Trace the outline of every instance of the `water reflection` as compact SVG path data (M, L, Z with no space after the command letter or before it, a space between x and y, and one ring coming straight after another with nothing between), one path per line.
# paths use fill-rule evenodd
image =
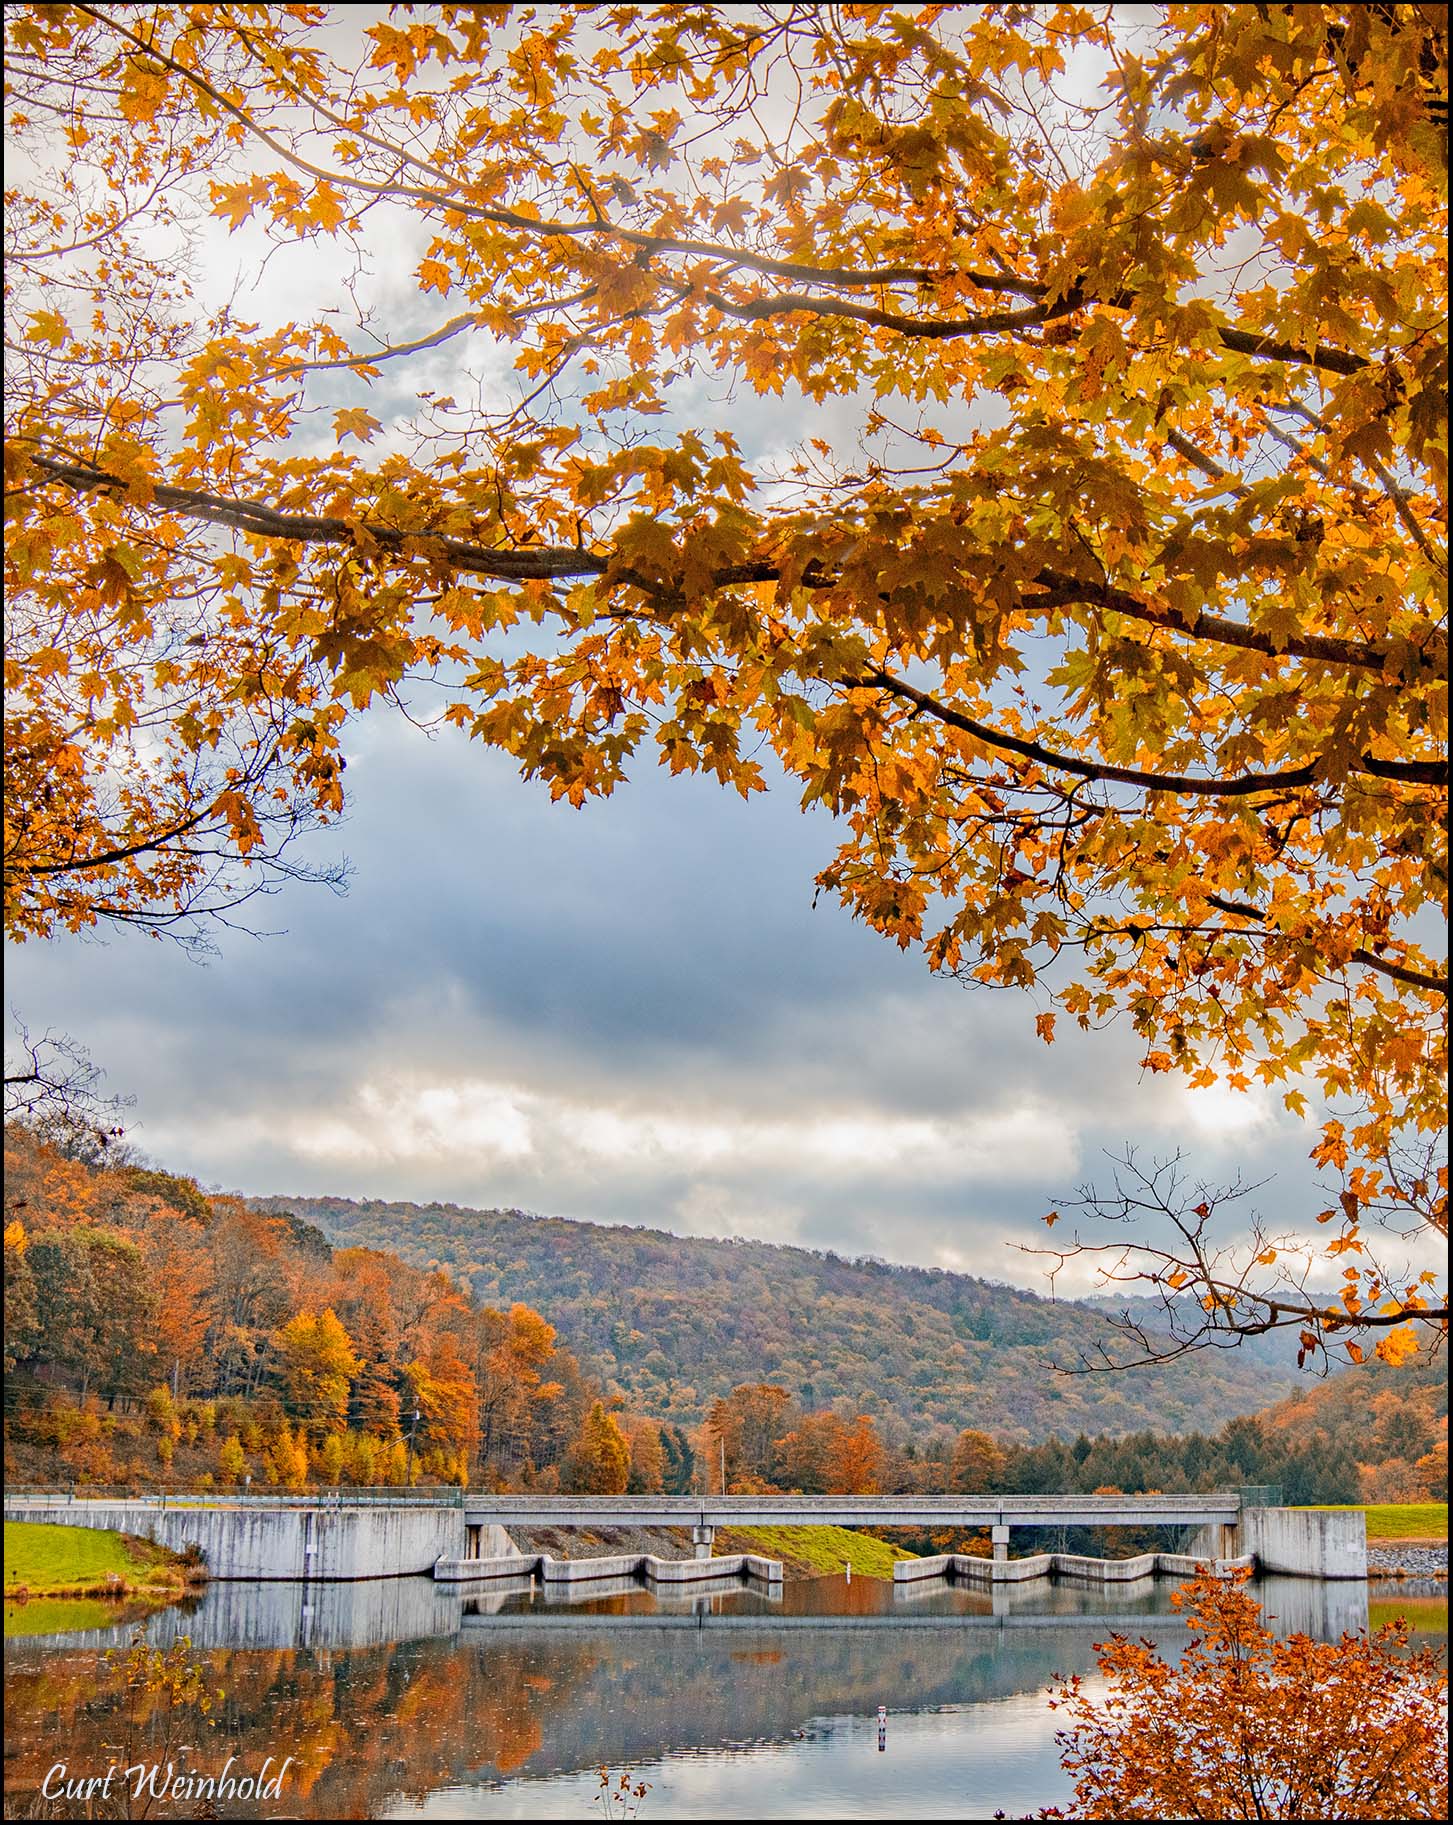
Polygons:
M1064 1797L1044 1693L1056 1675L1093 1671L1095 1642L1117 1627L1155 1640L1170 1653L1186 1635L1168 1600L1175 1580L1149 1580L1104 1591L1054 1584L989 1592L940 1584L901 1592L877 1580L826 1578L771 1591L737 1584L687 1593L622 1587L437 1586L424 1578L344 1585L215 1585L195 1605L152 1616L145 1631L159 1645L187 1633L226 1692L193 1756L197 1767L292 1754L298 1762L283 1808L299 1816L588 1816L599 1765L642 1768L653 1786L643 1817L984 1817L999 1806L1021 1813ZM124 1629L7 1644L7 1814L34 1792L62 1742L73 1766L104 1765L113 1727L114 1683L97 1692L97 1648L120 1643ZM1367 1623L1365 1586L1268 1578L1257 1589L1278 1630L1331 1638ZM888 1713L882 1754L875 1719L880 1704Z

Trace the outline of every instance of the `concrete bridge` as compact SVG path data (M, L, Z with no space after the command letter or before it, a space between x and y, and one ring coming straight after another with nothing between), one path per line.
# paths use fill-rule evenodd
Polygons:
M1242 1498L1234 1493L1133 1496L919 1496L885 1495L565 1496L493 1495L470 1491L463 1496L467 1558L480 1558L483 1530L488 1527L602 1528L627 1526L691 1528L696 1558L710 1558L717 1528L789 1525L990 1530L994 1559L1007 1560L1012 1528L1075 1526L1169 1526L1201 1529L1237 1529L1242 1515ZM1219 1558L1233 1542L1208 1533L1198 1548Z
M997 1581L1026 1574L1028 1562L1009 1560L1012 1529L1068 1526L1193 1528L1183 1552L1201 1560L1253 1557L1258 1571L1330 1579L1366 1577L1365 1516L1359 1511L1311 1511L1245 1506L1237 1494L1130 1496L532 1496L453 1491L353 1490L293 1496L193 1495L95 1499L59 1493L6 1491L4 1518L113 1529L149 1537L176 1550L198 1544L213 1578L257 1580L348 1580L428 1574L455 1580L519 1575L526 1561L508 1532L511 1527L585 1528L664 1527L691 1529L696 1561L710 1561L718 1527L826 1525L990 1530ZM551 1560L557 1579L616 1575L615 1560ZM663 1562L674 1579L715 1575L725 1562L687 1574L688 1561Z

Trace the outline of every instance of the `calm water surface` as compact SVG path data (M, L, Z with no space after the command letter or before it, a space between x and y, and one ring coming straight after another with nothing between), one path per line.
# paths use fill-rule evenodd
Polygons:
M185 1633L226 1695L178 1759L211 1774L232 1754L244 1772L291 1754L295 1759L281 1802L262 1811L311 1818L597 1818L598 1768L627 1769L649 1785L640 1819L984 1818L998 1809L1021 1814L1068 1798L1044 1693L1056 1675L1094 1670L1094 1643L1118 1627L1174 1651L1186 1632L1169 1599L1176 1581L1148 1580L1110 1592L1038 1584L994 1597L934 1584L904 1594L878 1581L832 1577L786 1587L780 1600L735 1584L693 1597L656 1597L625 1581L566 1603L527 1587L447 1587L420 1578L331 1587L216 1585L197 1603L152 1617L146 1634L160 1646ZM98 1648L126 1644L124 1628L6 1642L6 1816L17 1816L60 1756L77 1772L104 1772L118 1731L115 1675L98 1674ZM1256 1588L1277 1629L1332 1638L1369 1620L1365 1586L1267 1578ZM223 1816L257 1816L258 1808L239 1803ZM881 1742L875 1714L888 1710Z

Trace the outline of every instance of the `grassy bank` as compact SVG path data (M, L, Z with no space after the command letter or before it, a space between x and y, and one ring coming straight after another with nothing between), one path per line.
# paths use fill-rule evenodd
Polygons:
M891 1579L893 1562L915 1556L904 1549L850 1529L834 1526L764 1526L723 1529L717 1536L717 1553L751 1550L782 1561L787 1575L808 1576L842 1573L849 1563L855 1575Z
M197 1575L177 1554L150 1541L117 1532L83 1527L7 1521L4 1525L4 1589L7 1602L52 1597L178 1596Z
M1328 1504L1306 1505L1320 1509L1360 1510L1367 1516L1367 1537L1370 1542L1392 1540L1446 1540L1448 1535L1448 1505L1444 1503L1401 1503L1397 1504Z

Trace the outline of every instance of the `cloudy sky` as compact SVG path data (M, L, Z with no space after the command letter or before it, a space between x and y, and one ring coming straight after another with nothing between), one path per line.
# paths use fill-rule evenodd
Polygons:
M173 945L134 935L27 945L8 954L8 1002L31 1029L65 1029L89 1048L115 1090L135 1095L134 1139L156 1161L227 1188L513 1205L549 1214L808 1244L1043 1284L1013 1244L1044 1239L1038 1219L1085 1178L1108 1179L1107 1150L1186 1151L1190 1168L1213 1180L1278 1175L1262 1201L1269 1214L1296 1223L1321 1206L1305 1155L1312 1136L1269 1095L1200 1091L1140 1074L1130 1033L1078 1034L1064 1020L1052 1049L1035 1038L1031 1001L942 982L825 900L813 908L813 877L834 849L827 817L802 815L788 786L746 804L706 779L669 779L646 764L616 799L575 812L517 778L509 762L446 730L432 739L387 713L361 721L349 741L350 820L314 841L310 861L347 855L355 871L346 898L304 887L263 905L264 939L223 933L220 957L200 967ZM268 326L313 311L339 275L333 247L291 250L257 276L258 229L230 236L216 224L194 246L201 290L220 302L246 274L237 312ZM735 432L758 462L812 434L834 440L857 407L733 399L708 384L682 407ZM389 252L362 287L395 338L427 328L411 276L417 227L396 218ZM366 397L380 418L413 387L457 383L464 346L452 343L404 371L401 363ZM504 362L476 339L469 358L502 375Z
M355 870L346 896L297 887L262 907L269 937L222 933L220 957L199 966L173 945L131 933L11 949L7 997L32 1028L63 1027L87 1044L115 1089L135 1094L135 1140L161 1163L233 1189L453 1201L709 1234L739 1234L951 1266L1033 1284L1034 1265L1007 1245L1044 1237L1038 1218L1126 1141L1160 1153L1181 1146L1209 1177L1278 1172L1274 1204L1290 1213L1312 1195L1304 1132L1267 1097L1199 1091L1139 1073L1131 1034L1063 1035L1046 1049L1024 995L965 991L858 925L826 896L813 908L812 877L832 850L830 820L801 814L789 786L746 804L707 779L672 779L649 768L612 800L577 812L518 779L507 759L449 733L430 740L400 718L361 722L350 748L351 817L313 856L347 855Z

